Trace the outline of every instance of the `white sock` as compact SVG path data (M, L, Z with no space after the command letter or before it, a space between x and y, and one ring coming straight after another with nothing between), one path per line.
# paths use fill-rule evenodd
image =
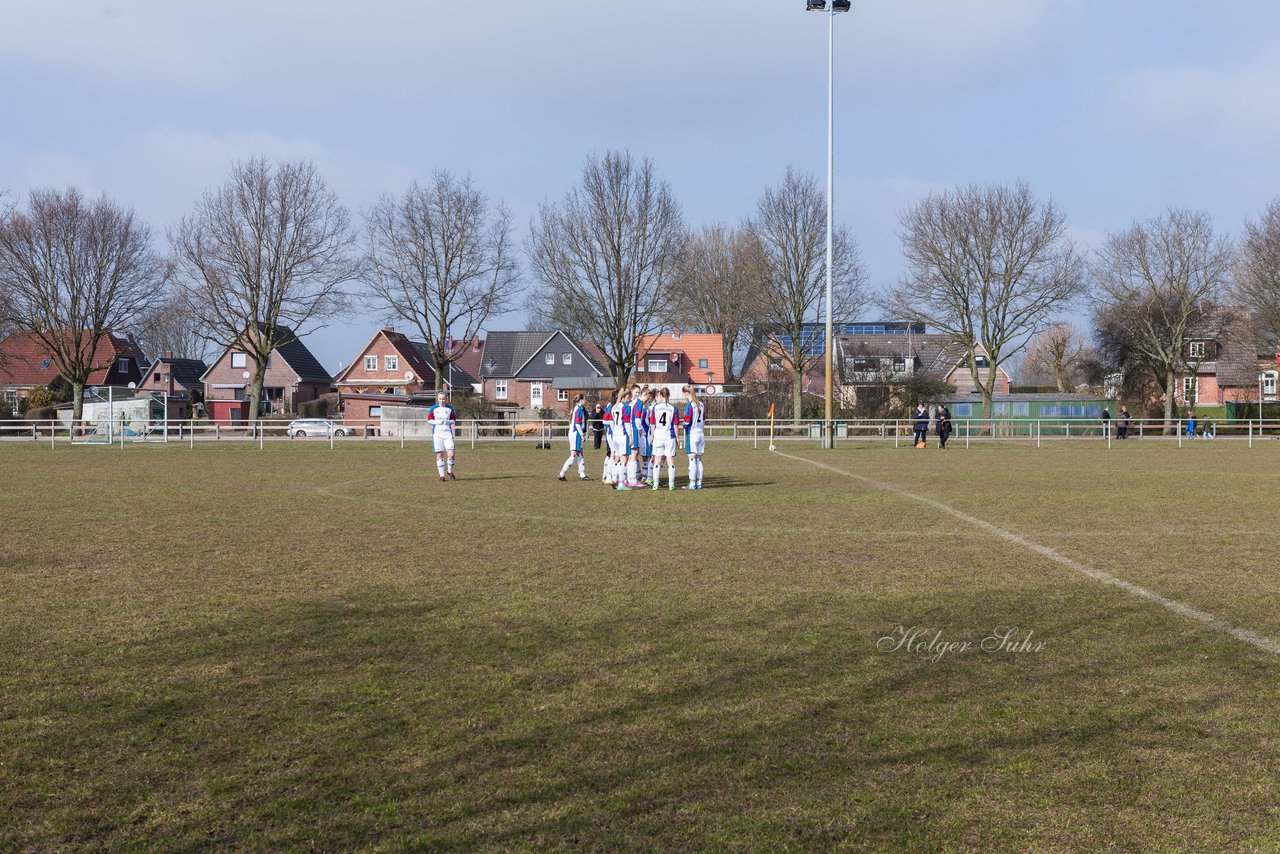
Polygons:
M638 464L636 460L633 459L628 461L627 470L627 474L628 482L631 483L636 482L638 474Z
M454 469L454 458L450 457L447 460L447 467L449 472L452 473Z
M694 486L696 483L697 459L690 457L688 463L688 478L690 487Z
M571 465L574 459L573 455L571 454L562 467L559 473L559 477L563 477Z
M440 477L445 477L445 462L441 459L437 458L436 463L438 472Z
M585 458L583 455L579 455L577 459L578 466L577 464L578 473L580 478L585 478Z
M674 461L670 460L668 463L668 479L670 487L674 487L676 479L676 467Z

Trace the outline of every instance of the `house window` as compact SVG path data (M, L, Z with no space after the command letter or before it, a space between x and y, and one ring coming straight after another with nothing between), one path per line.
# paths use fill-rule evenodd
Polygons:
M1189 345L1189 357L1192 359L1203 359L1205 355L1205 341L1192 341Z
M1185 403L1194 404L1197 402L1197 381L1195 377L1184 377L1182 381L1183 396Z
M231 368L245 368L247 365L247 358L245 353L239 352L233 352L231 355Z
M990 364L988 357L982 354L975 354L974 361L976 367L980 369L988 368ZM967 367L968 362L967 357L960 362L960 367Z
M388 355L384 357L384 364L385 370L389 372L398 370L398 356L394 355Z
M131 358L127 357L120 357L117 362L117 370L120 372L127 372L131 370L132 364Z
M648 360L648 371L651 373L665 373L667 370L667 359L651 359Z
M572 353L562 353L562 365L572 365Z
M555 354L549 352L545 354L544 361L546 365L555 365Z
M997 417L1007 417L1009 413L1009 402L998 402L993 404L993 415Z
M5 410L17 415L18 411L18 394L17 390L10 389L4 391L4 402Z
M507 382L504 380L499 380L495 382L495 396L497 399L504 400L507 398Z
M1277 393L1278 378L1280 378L1280 373L1274 371L1263 374L1263 394L1275 396Z
M704 358L698 360L698 365L699 369L706 370L709 366L709 360Z
M970 417L972 414L973 403L956 403L951 407L953 411L952 413L953 417Z
M380 418L382 413L382 406L370 406L369 411L369 417L374 418Z
M568 402L568 391L564 389L557 389L557 402Z
M902 358L894 358L892 364L892 370L896 373L901 373L906 371L906 361Z
M1012 405L1012 412L1015 417L1029 417L1029 402L1014 402Z
M376 372L378 369L378 360L376 355L364 356L364 369L368 372Z
M154 375L153 380L155 382L159 382L161 378L161 374L157 371Z

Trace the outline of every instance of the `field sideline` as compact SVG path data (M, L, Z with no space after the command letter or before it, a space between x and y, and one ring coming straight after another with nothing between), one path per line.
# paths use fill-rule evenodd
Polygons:
M524 443L459 450L458 483L437 483L429 447L359 442L331 452L327 444L95 447L0 444L0 662L0 848L591 848L878 850L1272 850L1280 846L1280 717L1280 655L1229 631L1280 641L1275 536L1280 444L1134 442L1109 451L1095 442L917 450L853 444L830 453L789 443L777 453L712 443L703 492L613 493L598 483L556 482L564 442L545 452ZM1098 579L1105 575L1214 618L1212 625ZM588 475L600 476L600 455L588 452Z

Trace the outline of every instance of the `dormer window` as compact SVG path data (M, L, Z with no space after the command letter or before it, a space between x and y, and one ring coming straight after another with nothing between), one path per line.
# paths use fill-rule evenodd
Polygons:
M127 357L120 357L117 361L117 370L120 372L127 372L131 370L132 364L131 358Z
M667 359L660 359L652 358L648 360L648 371L651 373L665 373L667 370Z
M1192 359L1203 359L1205 355L1205 341L1192 341L1189 345L1189 357Z

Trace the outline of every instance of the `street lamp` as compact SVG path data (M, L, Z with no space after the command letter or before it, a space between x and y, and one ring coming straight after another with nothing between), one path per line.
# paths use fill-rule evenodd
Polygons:
M824 445L828 448L834 448L832 424L833 375L832 269L833 257L833 49L834 17L836 13L849 11L851 5L850 0L806 0L806 10L826 12L828 19L828 80L827 187L826 258L826 273L825 310L826 316L825 339L825 396Z

